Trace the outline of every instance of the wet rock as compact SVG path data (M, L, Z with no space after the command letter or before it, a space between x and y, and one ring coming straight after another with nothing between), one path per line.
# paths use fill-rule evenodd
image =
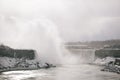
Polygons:
M55 67L51 64L47 63L43 63L43 65L39 60L38 62L35 58L35 50L31 50L33 49L29 50L13 49L9 47L4 45L0 45L0 72L4 71L15 70L20 70L24 69L22 70L37 69L46 68Z
M120 74L120 59L115 59L115 61L111 61L107 64L106 64L104 68L100 70L103 71L112 72Z

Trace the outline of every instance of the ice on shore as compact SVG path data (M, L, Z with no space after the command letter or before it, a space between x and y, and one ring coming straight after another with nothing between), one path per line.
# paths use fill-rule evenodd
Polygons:
M94 63L98 65L105 65L111 61L115 61L115 58L111 57L107 57L105 58L104 58L100 59L102 58L97 58Z
M39 68L47 66L46 65L46 64L36 60L36 59L31 60L23 59L14 58L6 57L0 57L0 69L7 68L21 67L22 68Z

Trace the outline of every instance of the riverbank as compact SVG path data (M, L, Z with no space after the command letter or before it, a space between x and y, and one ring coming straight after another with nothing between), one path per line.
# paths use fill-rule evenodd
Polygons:
M44 66L40 68L16 68L4 69L0 69L0 73L4 72L13 71L21 71L34 70L44 69L53 68L57 66Z

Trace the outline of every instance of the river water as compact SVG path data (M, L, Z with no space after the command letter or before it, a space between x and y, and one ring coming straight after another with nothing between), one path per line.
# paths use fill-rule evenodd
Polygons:
M5 72L0 75L0 80L120 80L120 75L115 73L105 72L100 71L101 67L100 66L85 64L82 64L78 65L64 65L59 67L47 69L34 70L22 71L15 71Z

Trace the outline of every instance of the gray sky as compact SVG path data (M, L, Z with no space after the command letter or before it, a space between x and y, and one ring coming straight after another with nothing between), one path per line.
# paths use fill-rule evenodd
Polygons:
M9 41L13 38L19 35L20 36L24 35L24 32L27 32L26 28L27 29L28 29L32 32L36 32L36 30L39 32L35 34L37 34L41 33L43 31L42 29L37 30L37 29L38 28L25 27L25 25L29 25L25 23L27 23L27 20L40 19L44 17L48 19L55 24L57 28L59 33L63 40L68 41L76 41L97 40L114 39L119 38L120 40L120 0L0 0L0 39L3 41ZM24 24L24 28L23 26Z

